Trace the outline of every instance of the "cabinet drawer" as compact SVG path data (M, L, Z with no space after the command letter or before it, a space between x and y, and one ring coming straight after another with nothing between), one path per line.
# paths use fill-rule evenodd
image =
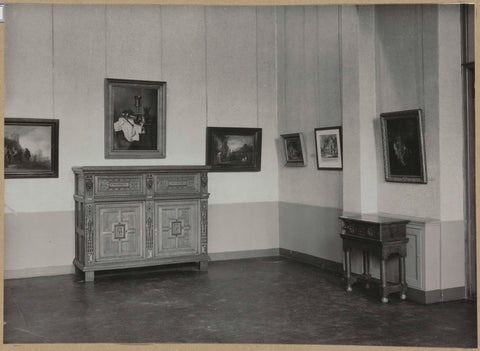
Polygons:
M142 175L133 175L111 176L100 176L95 176L95 196L114 196L137 195L142 195L144 192L144 183Z
M200 178L200 174L179 174L175 175L167 174L154 175L155 193L160 195L165 194L180 194L195 193L199 193L201 189Z

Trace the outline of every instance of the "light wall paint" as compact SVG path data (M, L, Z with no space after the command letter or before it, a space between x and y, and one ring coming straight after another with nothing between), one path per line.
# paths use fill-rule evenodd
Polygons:
M10 20L6 26L5 43L5 117L56 118L60 120L59 179L6 179L5 184L5 203L13 213L73 210L73 181L72 166L91 165L140 165L205 164L205 131L207 126L263 127L262 171L254 173L211 173L211 203L253 202L274 201L278 200L278 185L270 180L277 178L276 132L275 59L275 8L180 6L120 6L16 5L9 4L5 11ZM167 155L165 159L127 160L104 159L104 81L105 77L167 81ZM36 194L27 200L21 194Z
M378 201L379 211L388 213L421 217L440 218L439 136L438 113L439 108L438 87L438 59L437 6L385 6L376 6L377 43L376 47L377 77L377 115L383 112L387 112L421 108L424 113L425 146L428 180L428 184L410 184L386 182L384 177L383 156L380 127L377 128L377 138L380 143L377 149L378 171ZM402 17L402 21L395 20ZM459 91L456 96L460 98Z
M59 179L5 179L5 270L33 273L37 267L70 266L74 255L73 214L73 179L72 166L99 165L191 165L205 164L205 135L207 126L263 127L262 172L240 173L209 173L210 203L213 209L210 218L210 252L216 252L278 248L278 214L276 202L278 198L278 164L275 140L277 133L276 94L276 64L275 7L146 6L44 5L8 4L5 10L8 20L5 31L5 117L56 118L60 120L59 161ZM104 80L108 78L167 81L167 154L165 159L104 159ZM230 218L227 224L216 223L225 217Z
M428 257L448 257L448 248L453 247L459 263L463 244L459 221L463 214L463 198L455 195L453 204L441 202L459 188L459 178L451 179L451 167L457 177L462 168L453 152L438 148L442 141L462 140L462 123L457 116L461 92L451 92L459 83L455 65L458 54L457 29L458 6L308 6L266 7L144 6L89 6L8 4L5 11L9 19L5 32L5 116L10 117L60 118L60 170L58 179L10 179L5 181L6 224L5 235L6 269L29 269L37 267L70 264L73 254L73 178L71 167L75 165L140 165L203 164L205 159L205 127L210 126L262 127L263 131L262 171L253 173L211 173L209 181L210 199L210 252L230 252L281 247L341 262L342 256L338 235L339 209L374 210L400 215L441 218L456 224L442 225L442 240L426 247ZM104 160L103 155L103 81L105 77L167 81L167 158L158 160ZM380 128L374 119L381 112L421 107L425 112L425 133L429 181L427 185L385 183ZM344 171L318 171L316 164L314 128L343 125L344 138ZM304 132L308 159L307 168L285 168L279 134ZM460 285L460 264L452 268L442 261L442 287ZM31 222L49 230L33 240ZM306 221L317 224L315 231ZM41 238L50 243L43 248Z
M278 176L279 200L285 202L293 202L331 208L342 208L342 171L317 171L314 130L320 127L341 126L341 82L339 58L338 6L327 6L311 7L310 6L280 7L277 12L278 42L278 135L299 132L304 134L308 165L304 167L284 167L285 158L280 139L276 141L279 158L279 172Z

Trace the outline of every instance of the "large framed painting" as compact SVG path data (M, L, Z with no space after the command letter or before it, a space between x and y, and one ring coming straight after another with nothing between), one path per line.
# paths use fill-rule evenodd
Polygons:
M317 160L317 169L322 170L343 170L342 132L342 128L338 125L337 127L319 128L315 128L315 140Z
M285 157L285 166L293 167L306 166L307 164L305 143L304 142L304 138L302 133L293 133L289 134L281 134L282 141Z
M419 108L415 110L410 110L386 113L380 115L383 145L385 176L386 181L391 182L414 183L427 183L427 173L424 143L423 122L422 112Z
M9 118L5 118L4 127L4 172L5 178L58 178L58 149L59 127L59 120L53 119L10 118Z
M235 128L213 127L207 127L206 164L211 166L211 171L224 172L251 172L260 171L261 167L262 128Z
M166 158L166 82L114 79L106 78L105 83L105 158Z

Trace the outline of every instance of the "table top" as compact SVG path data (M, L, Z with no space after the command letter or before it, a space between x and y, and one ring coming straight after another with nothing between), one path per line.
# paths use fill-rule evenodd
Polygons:
M409 220L390 217L387 217L375 214L357 214L355 215L344 215L339 217L340 219L345 220L349 220L361 222L365 222L379 224L400 224L404 223L405 224L410 222Z

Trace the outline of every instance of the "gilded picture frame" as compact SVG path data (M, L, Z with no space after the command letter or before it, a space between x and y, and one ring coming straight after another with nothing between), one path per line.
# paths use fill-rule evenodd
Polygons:
M105 159L121 158L125 159L134 158L166 158L166 82L133 80L105 78Z
M412 110L399 111L380 114L384 160L385 178L386 182L416 183L427 184L427 173L425 147L423 125L423 113L421 109L414 109Z

